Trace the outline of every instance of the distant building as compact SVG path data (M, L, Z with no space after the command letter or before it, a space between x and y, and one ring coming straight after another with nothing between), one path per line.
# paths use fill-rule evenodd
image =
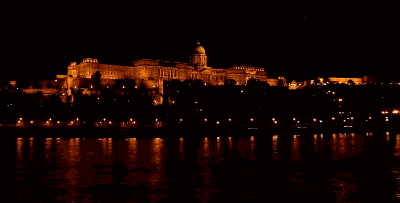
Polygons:
M228 69L216 69L207 66L207 58L204 47L198 42L194 54L190 54L190 63L155 60L145 59L133 61L133 66L124 66L103 64L99 63L97 59L86 58L79 64L72 62L68 67L68 75L64 76L60 75L56 77L61 79L65 78L64 88L68 89L81 87L90 80L93 74L98 71L101 73L101 81L102 85L110 84L111 85L115 84L115 81L121 79L130 79L134 80L138 83L143 81L147 88L158 88L160 93L163 94L163 82L175 79L182 81L189 79L199 79L203 81L205 85L210 85L214 86L223 85L226 80L231 79L235 80L238 85L245 85L249 79L254 78L268 83L272 86L278 86L278 79L268 78L267 73L263 68L242 66L234 66ZM281 76L279 77L286 85L286 80ZM161 97L155 102L161 103ZM71 95L70 91L67 95Z
M353 81L355 85L363 85L363 78L342 78L332 77L328 77L329 82L332 83L344 84L348 84L349 79L350 80Z

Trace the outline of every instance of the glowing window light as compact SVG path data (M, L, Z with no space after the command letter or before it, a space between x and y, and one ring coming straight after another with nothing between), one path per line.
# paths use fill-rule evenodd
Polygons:
M135 122L137 121L133 121L133 124L137 123Z
M272 121L275 121L275 118L272 118Z
M297 121L298 124L300 121Z
M277 121L274 121L275 124L277 124Z
M30 121L31 124L33 124L33 121Z
M316 120L314 117L313 121L315 122Z
M111 121L109 121L109 124L111 124Z
M130 121L134 120L132 119L131 117Z
M216 124L219 124L219 121L217 121Z
M182 121L182 118L179 120Z
M396 109L391 112L394 114L398 114L400 112Z
M57 121L58 125L60 122L61 121Z
M207 118L205 118L205 122L207 122Z
M106 119L107 118L102 119L105 121Z
M229 121L231 122L232 121L229 117Z
M293 118L293 121L297 120L295 119L297 118Z
M320 124L321 123L324 121L320 120Z
M253 118L251 118L250 121L253 121Z
M335 117L332 117L332 120L335 120Z

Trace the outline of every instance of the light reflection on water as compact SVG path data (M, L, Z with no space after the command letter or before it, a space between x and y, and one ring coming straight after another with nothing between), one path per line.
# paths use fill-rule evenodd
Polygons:
M273 154L272 159L276 161L277 161L279 157L278 156L278 135L273 135L272 138L272 146Z
M80 202L80 198L91 200L98 198L93 193L96 187L105 187L114 183L121 187L132 187L136 195L143 195L150 201L157 201L167 197L167 186L174 183L173 177L165 175L174 170L176 162L171 162L170 166L164 164L168 149L166 139L154 138L141 140L134 138L130 138L119 141L111 138L91 139L82 140L78 138L64 139L47 138L42 141L44 150L40 150L41 145L35 146L39 140L35 139L29 139L26 158L24 160L24 138L16 138L16 163L17 173L21 174L32 169L24 168L27 161L34 163L44 162L49 168L45 169L47 176L41 183L58 191L64 191L65 194L58 196L54 199ZM217 178L223 173L232 173L230 178L239 177L246 177L250 175L243 169L254 166L241 164L234 166L242 169L225 171L218 168L228 162L233 156L235 161L244 160L263 163L272 160L287 159L287 161L305 163L303 157L310 157L324 152L324 139L329 139L327 148L330 152L329 157L321 159L340 160L345 160L363 155L363 147L374 144L371 133L352 133L296 135L275 135L268 137L268 141L252 135L247 138L225 137L204 137L197 147L197 165L190 165L189 170L180 178L191 179L194 185L182 185L182 187L192 187L193 197L206 201L216 195L223 194L216 192L227 186ZM349 201L352 195L360 192L358 175L349 166L344 169L332 169L335 173L327 172L318 178L329 182L336 197L336 201ZM312 181L312 176L307 176L307 170L300 168L293 167L288 171L289 183L305 191L317 186L309 186L307 182ZM177 138L175 142L171 138L171 142L176 144L168 150L175 150L177 159L184 165L194 160L194 154L190 152L192 146L188 145L184 147L184 141L188 140L190 145L190 138ZM385 156L400 157L400 134L394 135L383 131L382 136L382 145L391 146L392 153ZM400 169L396 166L390 169L393 175L392 177L399 185L397 189L400 194ZM17 189L19 196L25 193L20 187L27 177L23 175L16 175L16 181L20 181ZM115 161L124 161L124 168L116 170ZM300 194L297 198L307 198L307 193L297 191L292 194ZM279 169L273 169L269 174L280 174ZM37 157L41 153L44 159L34 159L33 153ZM284 156L285 150L290 151L290 158ZM311 153L302 150L306 147L311 147ZM195 181L197 176L201 177L201 184ZM123 179L118 179L117 174L123 174ZM373 133L376 139L382 134ZM100 198L109 199L104 193ZM252 168L251 173L256 173L256 168ZM399 198L396 192L392 198ZM149 187L143 188L142 182ZM130 196L134 199L133 195L127 193L126 196ZM199 173L195 170L196 167L200 168ZM115 157L118 149L119 156ZM284 136L291 136L287 140ZM255 194L248 194L249 198ZM339 165L342 162L333 162ZM269 171L263 171L265 175ZM228 161L223 160L230 157ZM278 157L278 152L282 154Z
M397 134L396 136L394 150L394 156L399 157L400 157L400 134Z
M301 146L301 142L300 139L298 135L293 135L292 143L291 143L292 148L291 153L291 161L301 161L301 154L300 150Z

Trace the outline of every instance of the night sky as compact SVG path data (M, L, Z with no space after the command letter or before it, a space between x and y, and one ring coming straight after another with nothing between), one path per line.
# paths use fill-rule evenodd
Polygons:
M54 5L52 9L37 3L16 8L5 25L7 29L6 38L7 61L11 62L0 77L3 80L18 80L32 78L41 80L54 78L58 74L66 74L67 66L74 61L80 63L85 58L97 58L100 63L123 65L131 65L133 60L146 59L154 59L185 62L189 62L189 56L194 50L197 40L204 46L208 59L208 66L215 68L229 68L235 65L262 67L271 75L283 75L289 79L302 79L306 77L341 74L345 72L358 76L373 74L378 70L383 73L398 67L394 50L398 50L398 32L389 17L383 22L381 18L356 15L309 15L305 13L292 14L287 12L272 14L268 12L247 10L239 5L234 8L225 7L209 9L186 9L173 5L159 5L155 7L151 5L102 5L98 3L91 5Z

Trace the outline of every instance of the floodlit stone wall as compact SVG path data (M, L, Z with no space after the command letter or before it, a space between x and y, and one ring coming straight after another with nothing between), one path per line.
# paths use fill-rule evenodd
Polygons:
M363 83L362 78L342 78L330 77L328 78L330 82L336 82L340 84L348 84L346 83L350 80L354 81L355 85L362 85Z
M68 89L81 87L83 85L87 84L83 81L87 80L91 80L92 75L96 72L99 71L101 75L101 86L114 85L116 80L123 79L135 79L137 86L142 80L148 89L157 88L162 95L163 91L163 81L175 79L182 81L189 79L201 79L207 85L223 85L226 80L231 79L235 80L239 86L246 84L249 79L254 78L268 83L272 86L277 86L277 79L273 79L267 78L267 75L263 68L240 66L235 66L229 69L214 69L206 66L206 56L203 52L202 54L194 54L190 64L178 62L174 62L148 59L133 61L133 66L124 66L101 64L95 59L88 58L83 60L83 62L77 65L76 62L72 62L68 68L68 73L66 77L66 86ZM200 65L195 67L195 64Z

